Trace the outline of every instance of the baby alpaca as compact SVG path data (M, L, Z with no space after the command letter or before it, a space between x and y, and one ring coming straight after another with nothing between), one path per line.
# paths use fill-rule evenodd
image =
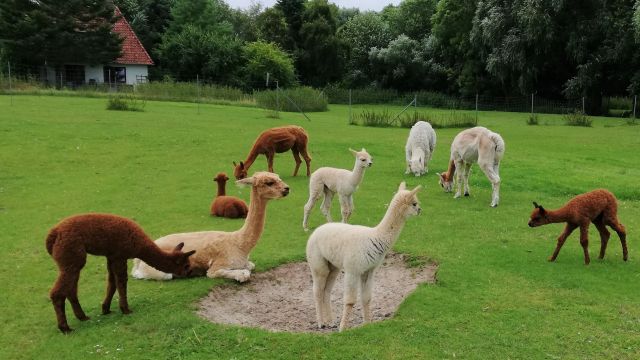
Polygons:
M313 290L316 307L317 321L320 328L330 325L333 319L330 298L331 290L340 271L344 270L344 308L339 330L344 330L356 300L358 289L360 289L364 323L371 321L370 301L372 296L373 274L383 261L389 249L393 246L409 216L419 214L421 210L416 193L420 190L420 185L409 192L403 182L394 196L382 221L375 228L339 223L330 223L322 225L313 232L308 241L306 251L306 255L313 279Z
M590 262L588 247L588 230L590 222L595 225L600 235L601 245L599 258L603 260L610 234L606 227L608 226L615 230L620 239L623 252L623 260L627 262L628 256L625 227L617 219L617 204L615 196L607 190L599 189L575 197L558 210L547 210L534 202L535 208L530 216L529 227L535 227L552 223L566 222L565 229L558 239L556 248L548 261L555 261L562 246L567 238L576 228L580 227L580 240L584 253L584 260L587 266Z
M226 196L225 187L226 183L229 179L225 173L219 173L214 179L218 186L217 195L211 206L211 215L214 216L229 218L247 218L248 207L244 201L234 196Z
M342 222L347 222L353 210L353 194L357 189L363 178L365 169L372 166L372 158L363 147L360 152L349 149L355 157L355 164L352 171L328 167L322 167L317 170L311 175L309 187L310 196L304 207L303 227L305 231L308 231L308 220L310 213L318 199L324 195L321 209L328 223L332 221L330 211L331 203L332 199L336 192L338 193L342 216Z
M136 223L126 218L108 214L85 214L70 217L63 220L51 229L46 239L46 249L58 265L59 275L50 292L50 296L57 317L58 327L64 334L72 331L67 322L65 311L65 298L70 301L75 316L82 321L89 320L78 301L78 283L81 269L85 266L87 253L107 257L108 278L106 295L102 305L102 314L109 314L111 302L117 288L119 295L119 303L122 313L127 314L131 313L127 299L127 258L140 258L162 271L184 276L190 272L189 257L196 251L182 252L182 242L169 251L160 250Z
M244 282L249 279L251 271L255 266L249 259L250 252L257 244L264 229L267 203L271 200L286 197L289 193L289 186L281 180L277 174L266 172L257 172L251 177L242 179L235 183L251 186L251 191L248 215L243 226L238 230L232 232L218 231L205 231L171 234L156 240L156 244L162 249L168 249L173 247L177 244L183 242L185 250L198 250L197 254L191 258L192 276L205 276L212 278L226 278ZM154 269L145 263L144 259L135 259L132 274L133 278L144 279L169 280L175 276Z
M436 134L432 127L428 122L422 121L418 121L413 126L410 131L405 148L407 168L406 169L405 174L413 173L416 176L420 176L428 172L428 161L431 160L436 143Z

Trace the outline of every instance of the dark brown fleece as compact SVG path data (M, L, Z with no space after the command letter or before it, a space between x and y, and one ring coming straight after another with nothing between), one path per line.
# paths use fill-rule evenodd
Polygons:
M233 196L226 196L225 188L227 180L229 180L225 173L219 173L214 179L218 186L217 195L211 205L211 215L214 216L229 218L247 218L248 206L243 200Z

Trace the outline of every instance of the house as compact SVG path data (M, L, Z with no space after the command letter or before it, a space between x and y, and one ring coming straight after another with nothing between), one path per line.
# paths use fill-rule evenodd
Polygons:
M59 86L74 87L85 84L96 84L105 83L114 85L123 84L131 85L146 82L148 77L148 66L154 65L153 61L136 35L128 22L117 7L115 9L116 15L119 17L112 30L123 38L121 56L112 63L99 65L73 64L65 64L61 71L56 71L52 68L48 67L46 70L46 77L49 83Z

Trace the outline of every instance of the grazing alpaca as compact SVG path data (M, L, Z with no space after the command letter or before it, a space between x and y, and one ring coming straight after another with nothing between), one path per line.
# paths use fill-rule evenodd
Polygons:
M291 149L296 163L296 165L293 176L297 176L298 170L301 164L300 153L305 161L307 169L307 176L310 176L310 166L311 158L308 154L307 150L308 136L305 130L299 126L289 125L291 126L278 127L269 129L261 133L255 141L251 150L245 161L240 161L239 165L233 162L234 167L234 175L237 180L246 178L249 169L254 162L258 155L263 154L266 156L268 164L268 171L273 173L273 161L275 153L281 153Z
M436 143L436 134L432 127L428 122L422 121L418 121L413 126L410 131L405 147L406 159L406 169L405 174L413 173L416 176L420 176L428 172L428 161L431 160Z
M225 173L219 173L214 179L218 186L217 195L211 206L211 215L220 217L231 218L247 218L248 207L244 201L234 196L226 196L225 189L225 184L229 179Z
M461 196L463 182L464 184L464 195L469 196L468 178L472 164L477 162L481 169L492 184L492 196L491 207L496 207L499 203L499 193L500 185L499 166L505 150L505 144L501 136L483 127L476 127L460 132L454 139L451 146L451 154L449 166L447 172L439 175L439 182L446 192L452 192L454 172L456 175L457 190L454 197L457 198Z
M306 232L308 229L308 219L310 213L318 199L324 194L324 198L321 207L322 212L325 216L328 223L332 221L330 212L331 202L333 197L336 192L338 193L342 216L342 222L347 222L353 210L353 194L357 189L363 178L365 170L372 165L372 158L363 147L360 152L349 149L355 157L355 163L353 171L327 167L320 168L311 175L309 187L310 196L308 201L304 207L303 227Z
M534 202L535 208L530 216L529 227L535 227L552 223L566 222L565 228L557 241L557 245L549 261L555 261L562 246L567 238L576 228L580 227L580 242L583 248L585 265L589 265L590 261L588 250L588 229L591 222L595 225L600 235L601 245L599 258L603 260L610 234L606 227L608 226L615 230L620 239L623 252L623 260L627 262L628 256L625 227L617 219L617 204L615 196L610 192L604 189L599 189L575 197L558 210L547 210Z
M340 271L344 271L344 307L339 329L341 332L346 325L356 300L358 289L360 289L364 323L369 322L371 318L370 304L373 282L373 272L379 267L388 251L393 245L400 233L409 215L418 215L421 211L416 194L420 186L410 191L406 190L404 181L394 196L382 221L375 228L339 223L330 223L322 225L313 232L308 241L306 251L306 255L313 279L313 290L316 306L317 321L320 328L330 325L333 319L330 300L331 290Z
M206 231L172 234L156 240L156 244L162 249L168 249L184 241L184 250L199 250L191 259L192 276L200 276L205 275L210 278L222 277L242 282L249 280L250 272L256 266L248 259L251 251L259 240L263 231L266 214L266 205L269 200L285 197L289 192L289 187L276 174L265 172L257 172L251 177L237 181L238 184L251 185L250 207L243 227L234 232L212 231ZM144 279L169 280L174 276L156 270L150 267L143 261L135 259L132 274L133 278Z
M126 218L108 214L83 214L66 218L51 229L46 239L46 249L58 265L59 275L50 292L50 296L57 317L58 327L64 334L72 331L67 322L65 312L65 298L70 301L75 316L82 321L89 320L78 301L78 282L81 270L86 262L87 253L107 257L108 279L106 296L102 304L102 314L108 314L113 296L117 288L119 295L119 305L123 314L130 314L127 298L127 259L138 257L161 270L179 275L187 275L190 270L189 257L196 251L182 252L183 244L177 244L171 251L163 251L151 240L137 224Z

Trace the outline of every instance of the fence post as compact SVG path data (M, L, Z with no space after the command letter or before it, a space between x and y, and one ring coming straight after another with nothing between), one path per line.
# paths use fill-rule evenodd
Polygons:
M582 100L582 113L585 114L585 98L583 95Z
M637 95L635 95L634 98L633 116L634 120L636 118L636 114L637 100Z
M477 126L478 118L478 113L479 101L479 97L478 93L476 93L475 104L475 121Z
M280 107L279 102L279 84L278 80L274 81L276 82L276 112L279 112Z
M352 91L353 90L349 89L349 124L353 123L352 122ZM635 110L635 107L634 108ZM634 113L635 115L635 112Z
M534 95L532 92L531 97L531 115L533 118L534 112Z
M197 113L199 116L200 112L200 89L199 78L199 74L197 74L197 81L196 86L197 84L197 97L196 101L197 105Z
M8 68L9 84L10 102L11 107L13 104L13 97L12 86L11 71L11 67L10 62L6 62L8 63ZM635 112L634 113L635 115Z
M417 94L414 94L414 101L413 99L414 106L414 110L417 110Z

